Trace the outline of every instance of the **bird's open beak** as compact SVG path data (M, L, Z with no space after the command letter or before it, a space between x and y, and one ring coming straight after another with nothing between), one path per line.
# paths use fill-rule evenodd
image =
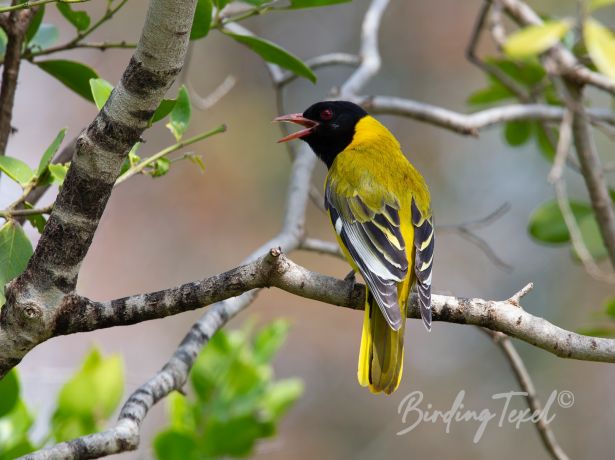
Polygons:
M298 139L307 136L320 124L317 122L304 117L300 112L295 114L290 114L277 117L272 121L277 122L289 122L297 124L305 127L306 128L291 134L282 138L277 141L279 143L286 142L294 139Z

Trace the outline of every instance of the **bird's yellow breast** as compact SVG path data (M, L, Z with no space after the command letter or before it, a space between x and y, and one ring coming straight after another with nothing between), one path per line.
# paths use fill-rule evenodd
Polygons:
M387 128L371 116L365 116L357 124L352 142L335 159L328 174L337 184L337 192L349 197L359 193L366 204L373 209L379 209L383 203L398 203L400 207L400 219L410 221L411 201L413 197L422 215L429 215L430 199L428 189L423 178L402 153L399 142Z

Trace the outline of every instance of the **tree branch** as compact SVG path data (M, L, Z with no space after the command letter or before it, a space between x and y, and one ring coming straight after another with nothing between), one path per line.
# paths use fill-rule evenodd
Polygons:
M499 123L521 120L539 120L553 122L561 121L565 112L564 108L555 106L539 104L516 104L492 108L469 114L463 114L440 107L403 98L384 96L360 96L354 100L375 114L384 114L404 116L450 130L461 134L477 136L480 130ZM602 121L611 124L615 124L615 116L612 111L605 109L591 109L587 111L589 118L593 121Z
M589 84L608 92L615 95L615 81L604 75L590 70L579 62L573 54L561 44L556 44L546 55L547 65L551 70L578 84ZM519 0L497 0L504 8L508 15L523 26L543 24L543 22L536 12L525 3Z
M380 68L381 62L378 46L378 34L382 18L384 11L389 4L389 0L373 0L370 5L366 13L362 24L361 43L360 58L361 56L361 64L340 88L340 95L343 97L347 95L354 95L358 93L373 76L377 73Z
M365 289L363 285L351 283L310 271L294 263L283 254L280 249L271 249L268 253L246 264L215 276L160 291L126 297L105 302L98 302L73 294L67 296L58 308L53 336L63 335L96 330L104 328L129 325L148 320L157 319L200 308L246 293L253 293L255 289L275 287L298 296L356 310L364 309ZM521 298L532 288L530 284L505 301L461 298L434 294L432 301L434 320L462 324L476 325L513 336L561 357L590 361L615 362L615 340L583 336L560 328L523 310L519 305ZM420 311L415 298L411 296L408 318L420 319Z
M491 337L493 341L500 349L506 358L518 382L522 389L526 394L526 400L531 411L535 414L540 414L544 411L542 405L538 397L537 392L530 375L521 357L518 353L511 340L504 334L486 329L480 329ZM542 416L534 423L545 447L554 459L559 460L568 460L569 458L557 441L553 432Z
M88 250L102 214L128 151L140 138L157 106L181 69L188 42L196 1L152 0L138 46L120 82L99 114L77 141L75 154L63 186L55 203L53 211L25 272L6 287L7 301L0 314L0 376L17 363L29 349L48 338L54 327L57 307L66 295L74 291L80 265Z
M584 106L583 89L574 83L569 83L567 87L569 96L566 101L573 114L572 129L575 148L581 167L582 172L590 197L592 205L600 230L602 238L608 251L612 267L615 268L615 214L599 156L595 144L591 131L588 114Z
M11 123L16 89L21 60L21 55L26 31L37 9L25 9L27 10L13 11L8 15L4 24L4 28L7 36L7 40L4 61L4 65L0 87L0 155L5 155L9 137L12 131ZM16 5L12 7L5 8L20 8L24 5Z

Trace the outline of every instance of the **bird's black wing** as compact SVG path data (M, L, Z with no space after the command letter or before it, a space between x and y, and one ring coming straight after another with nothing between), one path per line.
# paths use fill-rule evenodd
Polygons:
M331 220L336 232L357 266L388 323L394 330L398 330L402 323L398 299L397 284L405 279L408 269L405 243L400 228L399 207L397 203L383 203L379 209L371 209L359 195L348 197L336 193L330 181L327 181L325 193L325 207L329 213Z
M431 289L434 243L435 238L434 233L433 218L431 215L425 216L419 210L414 200L412 200L412 223L414 227L415 264L414 269L416 280L416 289L418 296L418 300L423 321L429 331L431 328L432 315L431 308Z

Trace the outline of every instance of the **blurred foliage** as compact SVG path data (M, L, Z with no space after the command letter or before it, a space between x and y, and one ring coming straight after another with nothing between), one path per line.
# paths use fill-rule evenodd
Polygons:
M120 355L113 355L104 359L98 349L92 349L85 359L80 370L63 386L58 397L57 407L52 417L51 424L52 435L56 442L65 441L101 430L120 402L124 391L124 375L122 359Z
M258 440L273 436L283 415L299 397L302 391L302 383L296 379L274 380L271 362L286 338L289 327L287 322L278 320L251 334L249 326L240 331L218 332L200 354L190 375L190 381L195 397L189 399L176 392L169 397L170 426L159 434L153 442L158 459L216 458L226 456L244 456L249 454ZM124 370L121 355L102 356L98 349L92 348L77 371L60 389L55 410L48 425L49 433L37 441L33 441L29 433L35 419L22 399L17 371L13 369L0 382L0 460L8 460L43 447L103 430L121 402L124 390Z
M50 443L56 443L95 432L103 428L117 408L123 394L124 384L124 375L122 359L118 354L104 358L96 348L92 348L85 358L81 368L60 390L55 411L48 425L49 433L39 441L33 441L29 433L35 419L23 400L16 369L11 370L0 382L0 460L10 460L41 448Z
M560 94L545 70L540 59L540 55L559 42L582 62L590 60L595 69L615 81L615 35L591 15L584 19L582 36L574 32L575 20L571 18L557 19L543 16L543 24L523 27L509 35L501 48L505 56L485 58L487 86L472 93L467 100L468 104L476 107L496 105L503 102L542 103L564 107ZM568 225L556 200L552 200L538 206L529 217L528 232L534 240L540 243L554 245L568 244L573 259L578 262L579 258L572 244ZM506 143L513 147L525 146L533 139L543 157L550 163L554 161L559 129L544 122L532 121L510 121L503 124L503 136ZM595 261L606 259L608 255L591 203L571 199L568 204L585 246ZM602 7L615 5L615 0L592 0L588 6L589 14ZM601 326L583 331L593 335L612 335L615 326ZM615 311L615 306L606 309L607 313ZM614 314L606 315L615 319Z
M577 331L582 334L599 337L615 337L615 297L605 299L601 310L594 315L594 325L588 327L582 328Z
M3 286L22 272L25 268L29 259L33 252L31 243L25 234L21 226L15 222L9 219L0 229L0 286ZM0 306L5 304L4 288L0 291Z
M199 355L190 374L190 382L193 396L189 397L174 392L168 399L170 426L157 435L154 441L155 454L159 460L186 459L210 459L228 457L241 457L251 454L257 440L273 436L282 416L302 394L302 383L296 379L274 380L271 362L287 336L289 326L286 321L278 320L252 334L249 326L243 329L230 332L222 330L218 331Z

